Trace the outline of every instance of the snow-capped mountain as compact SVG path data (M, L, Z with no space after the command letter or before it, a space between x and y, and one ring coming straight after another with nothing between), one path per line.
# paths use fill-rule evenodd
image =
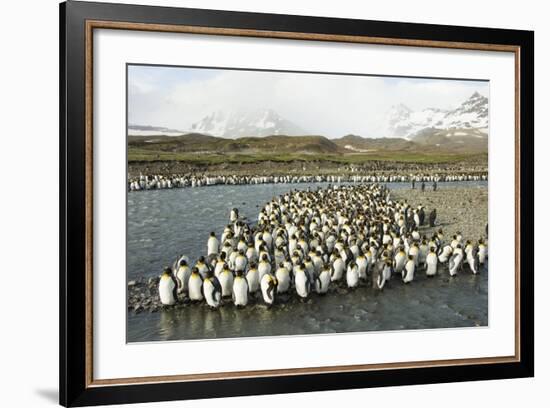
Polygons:
M475 135L483 134L487 136L488 130L488 98L476 92L460 105L454 109L448 110L433 108L429 108L419 111L414 111L402 104L393 106L387 114L387 119L389 134L393 137L403 137L409 140L413 140L417 136L424 135L430 130L439 132L448 131L444 134L448 137L455 136L465 136L471 133Z
M273 110L269 109L263 109L259 110L242 112L228 112L216 111L206 116L201 120L193 124L191 128L192 132L202 133L227 138L236 138L250 136L261 137L275 135L282 135L293 136L306 134L306 132L298 126L291 122L283 118Z
M180 130L163 127L155 126L142 125L128 124L128 136L156 136L160 135L169 136L179 136L189 132Z

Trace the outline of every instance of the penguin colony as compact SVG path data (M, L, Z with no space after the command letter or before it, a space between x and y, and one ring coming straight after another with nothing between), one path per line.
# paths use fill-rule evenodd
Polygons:
M213 231L206 242L206 256L201 256L193 266L184 254L163 271L157 286L162 305L174 305L180 301L203 302L214 309L225 303L232 303L238 307L244 307L253 299L262 301L269 307L275 304L279 295L294 295L304 301L313 293L325 295L331 286L353 288L369 286L381 291L392 282L399 284L410 284L418 273L424 273L429 277L435 276L442 264L451 277L463 272L478 274L488 258L487 242L482 238L475 241L465 240L459 231L446 241L441 229L431 237L421 235L420 228L428 222L434 226L436 215L435 209L427 215L423 206L411 207L406 200L398 202L392 200L388 189L378 184L333 186L323 189L288 192L267 202L258 215L258 223L253 226L240 217L237 208L230 212L230 222L225 228L219 240Z
M433 175L352 175L344 176L340 175L298 176L239 176L235 175L229 176L217 176L175 175L166 176L162 175L143 175L128 179L128 191L135 191L161 189L166 189L220 185L270 184L290 184L324 182L335 183L351 182L358 183L413 182L430 182L475 181L487 181L487 173L476 174L456 173L457 174Z

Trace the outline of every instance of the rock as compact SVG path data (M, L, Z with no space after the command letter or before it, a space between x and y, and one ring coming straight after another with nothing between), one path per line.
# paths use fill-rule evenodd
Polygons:
M129 281L127 285L129 286L127 287L134 287L136 285L136 281L134 280L130 280L132 281Z
M134 310L134 313L138 314L142 312L143 311L143 307L139 304L135 306L133 310Z

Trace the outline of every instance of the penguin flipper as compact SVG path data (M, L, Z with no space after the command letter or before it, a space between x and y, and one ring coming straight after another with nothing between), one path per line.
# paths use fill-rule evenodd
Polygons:
M212 276L211 281L214 287L215 291L215 292L219 292L222 293L222 288L218 278L214 276Z
M178 297L177 295L178 291L178 287L177 282L174 286L173 290L172 291L173 296L176 302L178 301Z
M273 292L275 287L270 281L270 283L266 292L268 299L270 299L272 303L273 301Z

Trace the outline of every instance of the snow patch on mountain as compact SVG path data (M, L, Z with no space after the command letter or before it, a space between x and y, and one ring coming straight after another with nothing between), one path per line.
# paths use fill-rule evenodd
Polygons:
M261 137L275 135L282 135L293 136L306 134L306 132L298 126L290 121L283 118L271 109L259 109L259 110L239 112L237 111L228 112L218 111L213 112L191 126L192 132L202 133L225 138L236 138L250 136Z
M189 132L164 127L154 126L142 125L128 124L128 136L156 136L160 135L169 136L179 136Z
M387 119L389 134L394 137L403 137L410 140L423 131L427 129L449 130L448 137L457 136L464 136L464 132L459 130L477 130L483 133L487 134L489 125L488 120L488 98L476 92L470 98L454 109L448 110L433 108L427 108L420 111L414 111L405 105L401 104L393 106L387 113Z

